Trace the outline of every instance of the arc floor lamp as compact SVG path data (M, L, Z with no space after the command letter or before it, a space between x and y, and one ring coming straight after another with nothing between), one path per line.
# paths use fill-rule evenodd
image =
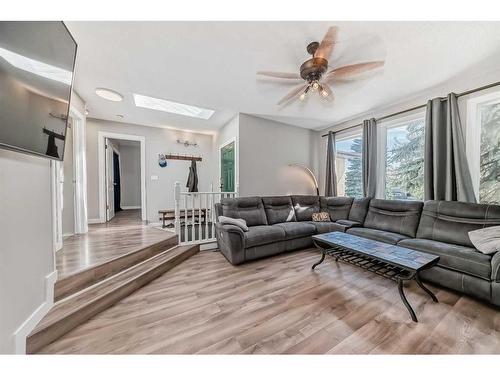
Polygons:
M313 172L310 168L303 164L297 163L293 163L288 165L291 166L301 168L306 171L306 173L310 176L313 181L316 191L316 192L319 197L319 188L318 183L316 177Z

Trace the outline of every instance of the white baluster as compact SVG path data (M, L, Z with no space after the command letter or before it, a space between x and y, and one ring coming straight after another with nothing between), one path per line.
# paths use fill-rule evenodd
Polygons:
M209 208L208 204L209 196L212 194L205 194L204 218L205 224L205 232L204 239L208 239L209 238L208 225L208 206Z
M201 240L202 238L202 224L201 220L202 214L201 216L202 208L202 194L199 194L199 202L198 221L198 240Z
M192 218L191 223L192 223L191 228L191 241L195 241L196 240L195 237L195 195L191 193L192 201L192 209L191 214Z
M184 242L188 242L188 196L186 195L184 195L184 237Z
M179 182L175 182L174 187L174 222L175 232L178 237L180 237L180 212L179 208L180 202L180 184Z

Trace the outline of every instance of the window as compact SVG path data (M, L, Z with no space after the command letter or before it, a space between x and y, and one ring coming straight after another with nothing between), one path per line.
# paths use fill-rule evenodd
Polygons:
M467 155L471 172L475 192L479 202L484 203L500 204L500 93L496 92L468 100L467 108L468 115L467 130Z
M340 140L336 140L336 163L337 185L337 191L339 196L359 197L363 197L362 174L362 161L361 157L362 153L362 137L357 129L358 134L348 136L348 138L341 138Z
M380 181L378 187L378 196L388 199L423 200L424 148L424 142L425 120L422 114L419 114L394 121L381 126L379 136L379 147L380 145L379 157L380 161L379 168Z

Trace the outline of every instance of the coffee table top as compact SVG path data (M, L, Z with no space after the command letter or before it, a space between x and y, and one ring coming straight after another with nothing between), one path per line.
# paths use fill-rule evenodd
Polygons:
M439 256L434 255L407 248L357 236L341 232L331 232L312 236L313 240L323 243L330 246L339 246L363 255L400 267L410 270L417 271L431 266L435 264L439 261Z

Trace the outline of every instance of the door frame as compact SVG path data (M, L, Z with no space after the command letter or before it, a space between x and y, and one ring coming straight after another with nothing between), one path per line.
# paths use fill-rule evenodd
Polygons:
M146 187L146 173L145 137L135 135L102 131L98 131L98 164L99 186L99 222L104 223L106 222L106 199L105 166L105 139L107 138L129 140L140 142L141 166L141 217L143 221L147 221L147 208L146 204L147 200Z
M87 188L86 153L86 140L85 136L86 116L74 107L70 105L69 115L73 120L72 126L73 136L73 162L74 178L76 182L74 185L74 230L75 234L80 234L88 232L87 217ZM52 216L53 247L55 252L59 250L63 247L62 221L63 193L61 181L61 172L63 165L63 161L50 160L51 180Z
M238 192L239 188L239 161L238 146L237 137L232 137L227 140L223 143L219 145L218 152L218 180L216 185L218 190L220 190L220 182L222 177L221 172L221 153L223 148L233 142L234 142L234 153L235 157L234 166L235 188L235 192Z
M73 120L72 124L73 140L73 174L75 182L74 187L74 233L79 234L88 233L87 193L87 178L86 155L86 116L75 108L70 106L70 116Z
M115 146L112 142L108 142L108 146L112 149L113 155L115 152L118 156L119 164L120 186L121 191L122 189L122 178L121 180L122 175L121 154L120 152ZM109 181L108 176L105 176L105 184L107 185ZM106 208L106 221L109 221L108 216L108 211ZM113 165L110 167L113 168L113 173L114 175L114 156L112 161ZM108 194L105 195L106 203L107 205L108 203ZM114 213L113 217L116 213L116 205L113 204L114 209ZM106 167L105 165L105 175L108 170L109 170L107 165ZM109 162L108 158L105 157L105 163ZM107 186L106 187L106 194L108 191L109 187ZM107 136L104 141L109 140ZM113 175L113 180L114 180L114 176Z

